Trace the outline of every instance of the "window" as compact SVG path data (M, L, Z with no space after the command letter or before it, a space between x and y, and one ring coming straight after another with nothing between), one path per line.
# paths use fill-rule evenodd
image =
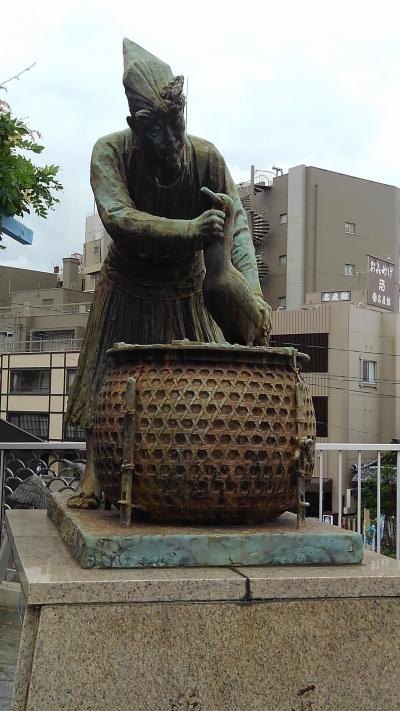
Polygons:
M287 224L288 218L287 213L281 213L280 216L280 224Z
M376 384L377 380L377 362L372 360L362 360L362 382L369 384Z
M9 412L7 418L10 423L42 439L48 439L49 419L48 414L38 413Z
M77 425L72 425L68 423L64 423L64 440L69 441L85 441L86 437L85 429Z
M47 394L50 390L50 369L43 370L35 369L22 369L20 370L11 370L10 379L10 393L19 394L17 393Z
M349 222L345 222L345 234L355 235L355 223Z
M278 308L285 309L286 307L286 296L280 296L282 297L278 297Z
M70 368L66 370L65 389L66 394L68 394L75 378L77 368Z
M328 437L328 396L313 396L312 399L314 407L316 420L316 433L317 437Z
M270 345L274 347L281 347L292 346L301 352L309 355L310 360L303 363L302 367L304 372L328 372L328 333L302 333L300 334L272 334L270 338Z
M346 276L354 276L355 272L355 265L353 264L345 264L345 267L344 272Z
M279 265L282 266L286 265L287 263L287 255L285 254L279 256Z
M42 305L50 305L54 304L54 299L52 298L43 298L42 301Z
M98 244L94 244L94 257L96 257L100 260L101 251L100 246L100 244L96 243Z

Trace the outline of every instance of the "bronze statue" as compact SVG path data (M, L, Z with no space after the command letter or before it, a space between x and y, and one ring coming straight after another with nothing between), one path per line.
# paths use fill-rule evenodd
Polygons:
M97 507L100 495L94 471L91 432L97 399L106 369L106 351L116 342L123 341L135 344L167 343L183 339L201 342L237 343L247 345L267 345L271 324L271 310L262 297L254 251L245 214L233 181L222 157L213 145L202 139L185 134L183 76L173 76L170 67L126 38L123 43L124 61L123 81L129 105L128 129L100 138L94 146L91 167L91 182L99 214L112 243L100 275L79 361L77 374L69 399L67 417L70 423L79 424L87 429L87 462L81 493L68 501L70 506L86 508Z

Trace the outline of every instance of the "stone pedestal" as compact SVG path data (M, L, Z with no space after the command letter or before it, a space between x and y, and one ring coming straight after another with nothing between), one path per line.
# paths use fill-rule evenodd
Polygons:
M295 514L286 512L275 521L263 526L204 526L162 525L135 522L127 528L121 527L118 510L106 511L102 509L91 511L69 508L67 504L70 492L50 495L48 506L48 514L73 556L85 568L126 568L236 566L273 565L342 565L360 563L363 556L363 540L360 534L335 527L322 524L316 519L307 519L301 528L297 529L297 518Z
M44 511L13 511L8 514L8 533L17 562L27 606L22 637L12 711L84 710L89 711L276 711L397 710L400 703L400 569L395 561L367 552L362 565L303 567L139 569L123 570L84 570L72 557Z

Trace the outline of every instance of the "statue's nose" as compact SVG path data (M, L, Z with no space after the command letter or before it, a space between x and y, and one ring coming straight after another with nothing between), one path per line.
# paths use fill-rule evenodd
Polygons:
M170 144L174 143L174 136L173 132L169 126L168 125L165 127L164 134L164 139L166 143Z

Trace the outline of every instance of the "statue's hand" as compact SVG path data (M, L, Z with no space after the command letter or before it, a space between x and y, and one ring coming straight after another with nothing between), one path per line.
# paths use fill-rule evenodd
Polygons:
M202 248L203 244L211 241L217 238L223 238L224 234L225 213L223 211L216 209L211 209L204 212L199 216L190 221L188 227L187 236L195 241L200 248Z

